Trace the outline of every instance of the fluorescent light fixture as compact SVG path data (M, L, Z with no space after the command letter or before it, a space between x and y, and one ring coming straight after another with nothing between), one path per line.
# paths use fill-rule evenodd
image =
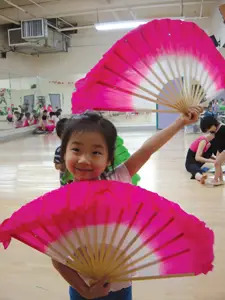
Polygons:
M115 30L132 29L144 24L145 24L149 21L133 20L131 21L127 21L115 22L99 23L95 24L95 26L96 30L103 31Z

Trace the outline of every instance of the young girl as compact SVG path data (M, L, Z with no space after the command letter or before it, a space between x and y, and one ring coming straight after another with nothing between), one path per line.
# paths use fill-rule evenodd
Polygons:
M205 163L215 163L215 159L211 158L212 157L212 153L210 150L211 143L209 142L211 141L215 138L215 134L214 133L210 133L208 134L200 137L193 142L190 147L187 154L185 166L187 171L191 173L192 175L191 179L195 179L199 181L203 184L205 184L205 179L206 181L207 176L201 168Z
M15 114L16 119L14 123L15 128L19 128L23 127L23 123L24 121L23 122L24 114L22 113L18 113L20 112L16 113Z
M115 144L117 135L116 129L110 121L94 113L85 113L69 121L63 135L61 147L61 161L65 164L66 168L73 176L75 181L92 180L114 180L131 183L131 177L146 163L150 156L166 143L170 139L182 128L186 125L197 121L201 108L196 107L189 110L188 116L182 116L167 128L159 132L154 136L150 138L123 164L114 169L114 171L108 172L108 168L110 165L113 169ZM107 278L105 278L90 287L88 283L89 279L83 277L73 270L66 266L53 260L53 265L60 274L70 284L70 300L92 299L131 300L132 296L131 283L119 283L107 284Z
M31 115L28 111L27 113L26 111L23 125L23 127L27 127L31 125L32 124L32 120Z
M206 116L201 119L200 125L202 132L214 132L215 136L215 138L212 142L212 146L214 154L216 153L215 168L215 174L214 178L210 183L216 186L216 185L220 185L224 184L223 177L222 165L225 163L225 125L219 122L215 117L211 116Z

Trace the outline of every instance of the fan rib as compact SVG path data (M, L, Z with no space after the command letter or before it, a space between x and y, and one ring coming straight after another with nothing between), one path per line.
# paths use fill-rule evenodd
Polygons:
M119 254L116 260L115 262L114 260L114 267L111 273L115 271L119 267L121 263L121 258L123 262L124 255L132 246L136 241L139 237L146 229L152 222L154 219L158 214L158 212L155 212L142 227L135 236L128 244Z
M138 267L134 268L122 273L120 273L120 277L114 276L110 277L113 279L117 279L117 280L123 276L125 276L130 274L135 273L141 270L154 265L161 262L171 259L186 253L190 251L190 249L188 248L183 250L182 250L178 252L172 254L161 258L154 261L150 263L145 264Z
M87 215L85 215L81 217L83 225L81 230L83 231L85 240L86 242L85 251L86 249L87 254L90 258L91 263L92 271L94 270L95 262L94 255L94 251L90 241L90 237L88 229L86 225L86 221L85 216Z
M112 254L113 247L112 246L114 242L118 232L119 227L121 223L122 218L124 213L124 209L121 209L120 214L119 212L118 218L116 222L116 226L115 224L114 229L108 246L107 244L107 248L104 259L105 270L109 269L108 268L109 259L111 259L110 254Z
M159 60L157 60L156 63L160 69L165 78L168 83L167 85L170 92L169 95L170 96L174 97L176 93L176 90L172 84L172 88L170 83L171 81L166 73L166 72L163 68ZM168 98L171 99L171 97ZM177 105L175 104L174 104L175 106Z
M148 65L134 48L128 40L125 40L126 42L129 46L132 51L137 55L140 60L154 76L158 81L159 82L164 86L165 84L154 70ZM160 88L154 83L145 76L138 71L137 69L132 66L131 67L134 71L145 79L148 83L154 87L165 97L167 97L166 90L167 90L167 86L165 89L165 92L162 88ZM121 57L115 50L114 53ZM142 35L143 40L144 40L146 44L146 42ZM130 65L128 62L127 64L130 66ZM123 58L125 62L125 60L123 57L122 60Z
M184 236L184 234L182 233L173 238L169 240L163 244L159 246L150 252L146 254L139 258L138 258L130 263L130 264L123 266L123 270L126 269L130 268L131 266L135 265L140 262L144 260L146 258L150 256L156 252L175 242L180 239L180 238ZM133 256L136 254L132 255Z
M132 85L152 96L157 98L158 99L160 99L162 104L167 105L168 101L168 99L164 99L164 98L150 91L146 88L145 88L142 86L137 84L133 81L127 78L111 69L107 66L104 66L105 69L116 75L126 81ZM161 91L160 88L159 91ZM156 101L158 100L154 100Z
M206 73L206 76L203 82L203 85L201 81L203 79L204 73L204 69L202 68L199 79L199 83L195 92L194 99L194 103L199 103L197 102L198 98L200 92L201 95L201 90L203 90L208 78L208 73Z
M109 264L108 269L110 270L111 267L114 266L114 262L117 257L117 255L119 252L119 251L124 243L125 240L130 231L138 216L143 206L143 203L140 203L135 214L131 220L129 224L129 225L125 231L118 244L116 248L116 249L112 255L110 259L111 259L111 263Z
M166 62L171 74L173 79L174 79L173 81L175 85L175 87L177 94L179 101L181 97L180 89L181 90L177 84L176 76L171 65L170 59L169 61L167 54L165 57Z
M151 241L156 237L166 228L174 221L174 218L172 218L162 226L152 235L147 239L146 238L145 242L134 250L127 256L121 261L118 260L118 263L120 264L116 264L112 272L116 273L118 269L120 273L120 270L126 268L125 264L140 251Z
M106 238L108 230L108 226L107 226L109 219L110 213L110 209L107 205L106 212L106 216L105 220L103 233L101 246L100 249L100 258L99 260L102 265L104 259L106 248Z
M133 277L127 277L114 279L110 281L111 283L115 282L119 282L132 281L130 280L135 281L147 280L164 279L174 278L185 277L192 277L196 275L193 273L184 273L182 274L177 274L159 275L151 276Z
M106 86L112 89L113 90L117 90L133 96L146 100L151 102L158 103L156 104L161 103L162 105L164 104L160 102L162 101L158 101L152 98L142 95L132 92L123 88L118 87L111 85L111 84L99 81L98 80L98 84ZM176 109L176 107L172 105L168 105L168 104L166 105L172 108Z
M97 204L95 204L93 211L94 227L94 253L95 259L97 263L99 262L99 258L98 243L98 233L97 218Z
M114 51L114 54L121 60L126 64L141 77L147 82L154 87L160 92L161 90L162 89L155 84L155 83L150 80L137 69L133 66L130 65L129 62L127 62L125 58L121 56L118 52ZM145 65L141 58L138 56L140 60L141 60L144 65ZM162 84L163 84L163 82L159 82ZM150 68L147 65L148 69ZM128 45L130 46L129 42ZM134 50L133 48L130 49ZM135 53L138 55L136 52Z
M91 263L88 255L85 250L85 248L82 242L79 234L77 230L71 230L71 233L74 239L74 244L75 246L76 242L80 245L79 246L76 250L72 245L72 249L74 250L74 256L75 254L78 258L78 261L82 262L84 267L85 265L87 269L90 269L90 263ZM66 207L69 212L70 209L71 199L74 199L71 196L70 186L68 186L68 190L66 194ZM73 223L73 221L71 218L71 214L68 214L67 219L68 223ZM71 243L73 245L73 244L72 240ZM68 239L70 240L69 237Z

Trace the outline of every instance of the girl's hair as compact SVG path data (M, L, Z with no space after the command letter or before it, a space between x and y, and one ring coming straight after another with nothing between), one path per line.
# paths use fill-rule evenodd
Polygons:
M68 122L68 119L66 118L62 118L64 119L59 120L56 126L56 131L57 135L61 140L63 133L63 132L66 126L66 122Z
M50 112L49 115L51 117L55 115L55 112Z
M17 121L21 121L24 115L25 114L21 113L18 115L18 117Z
M30 112L26 112L25 115L26 118L29 118L31 116Z
M80 115L75 116L67 122L66 126L63 133L61 148L61 159L64 163L64 158L66 151L67 146L70 139L73 133L80 132L99 132L104 137L108 150L108 159L111 163L112 170L114 167L114 154L117 135L117 131L114 125L108 120L96 113L92 112L86 112Z
M217 127L219 124L218 120L213 116L207 116L203 117L200 121L200 126L201 130L203 133L208 132L206 131L210 129L210 127L215 126Z

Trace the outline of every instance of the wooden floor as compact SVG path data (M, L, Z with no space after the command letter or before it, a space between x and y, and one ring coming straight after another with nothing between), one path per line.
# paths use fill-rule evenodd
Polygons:
M141 186L164 196L178 203L187 211L194 214L206 222L214 231L216 236L215 251L215 269L209 275L192 278L163 280L134 283L133 288L134 300L225 300L225 282L224 278L225 270L225 187L217 187L213 188L205 187L190 179L184 168L184 162L185 152L190 142L195 136L184 136L180 133L151 159L140 172L141 178ZM58 173L53 168L53 157L54 151L59 142L58 138L54 134L45 136L33 136L0 145L0 222L23 204L46 192L59 186ZM14 240L6 252L0 248L0 300L56 300L69 299L67 285L52 268L49 258ZM135 133L123 132L122 136L125 140L127 146L132 153L150 134L146 131L140 131Z

